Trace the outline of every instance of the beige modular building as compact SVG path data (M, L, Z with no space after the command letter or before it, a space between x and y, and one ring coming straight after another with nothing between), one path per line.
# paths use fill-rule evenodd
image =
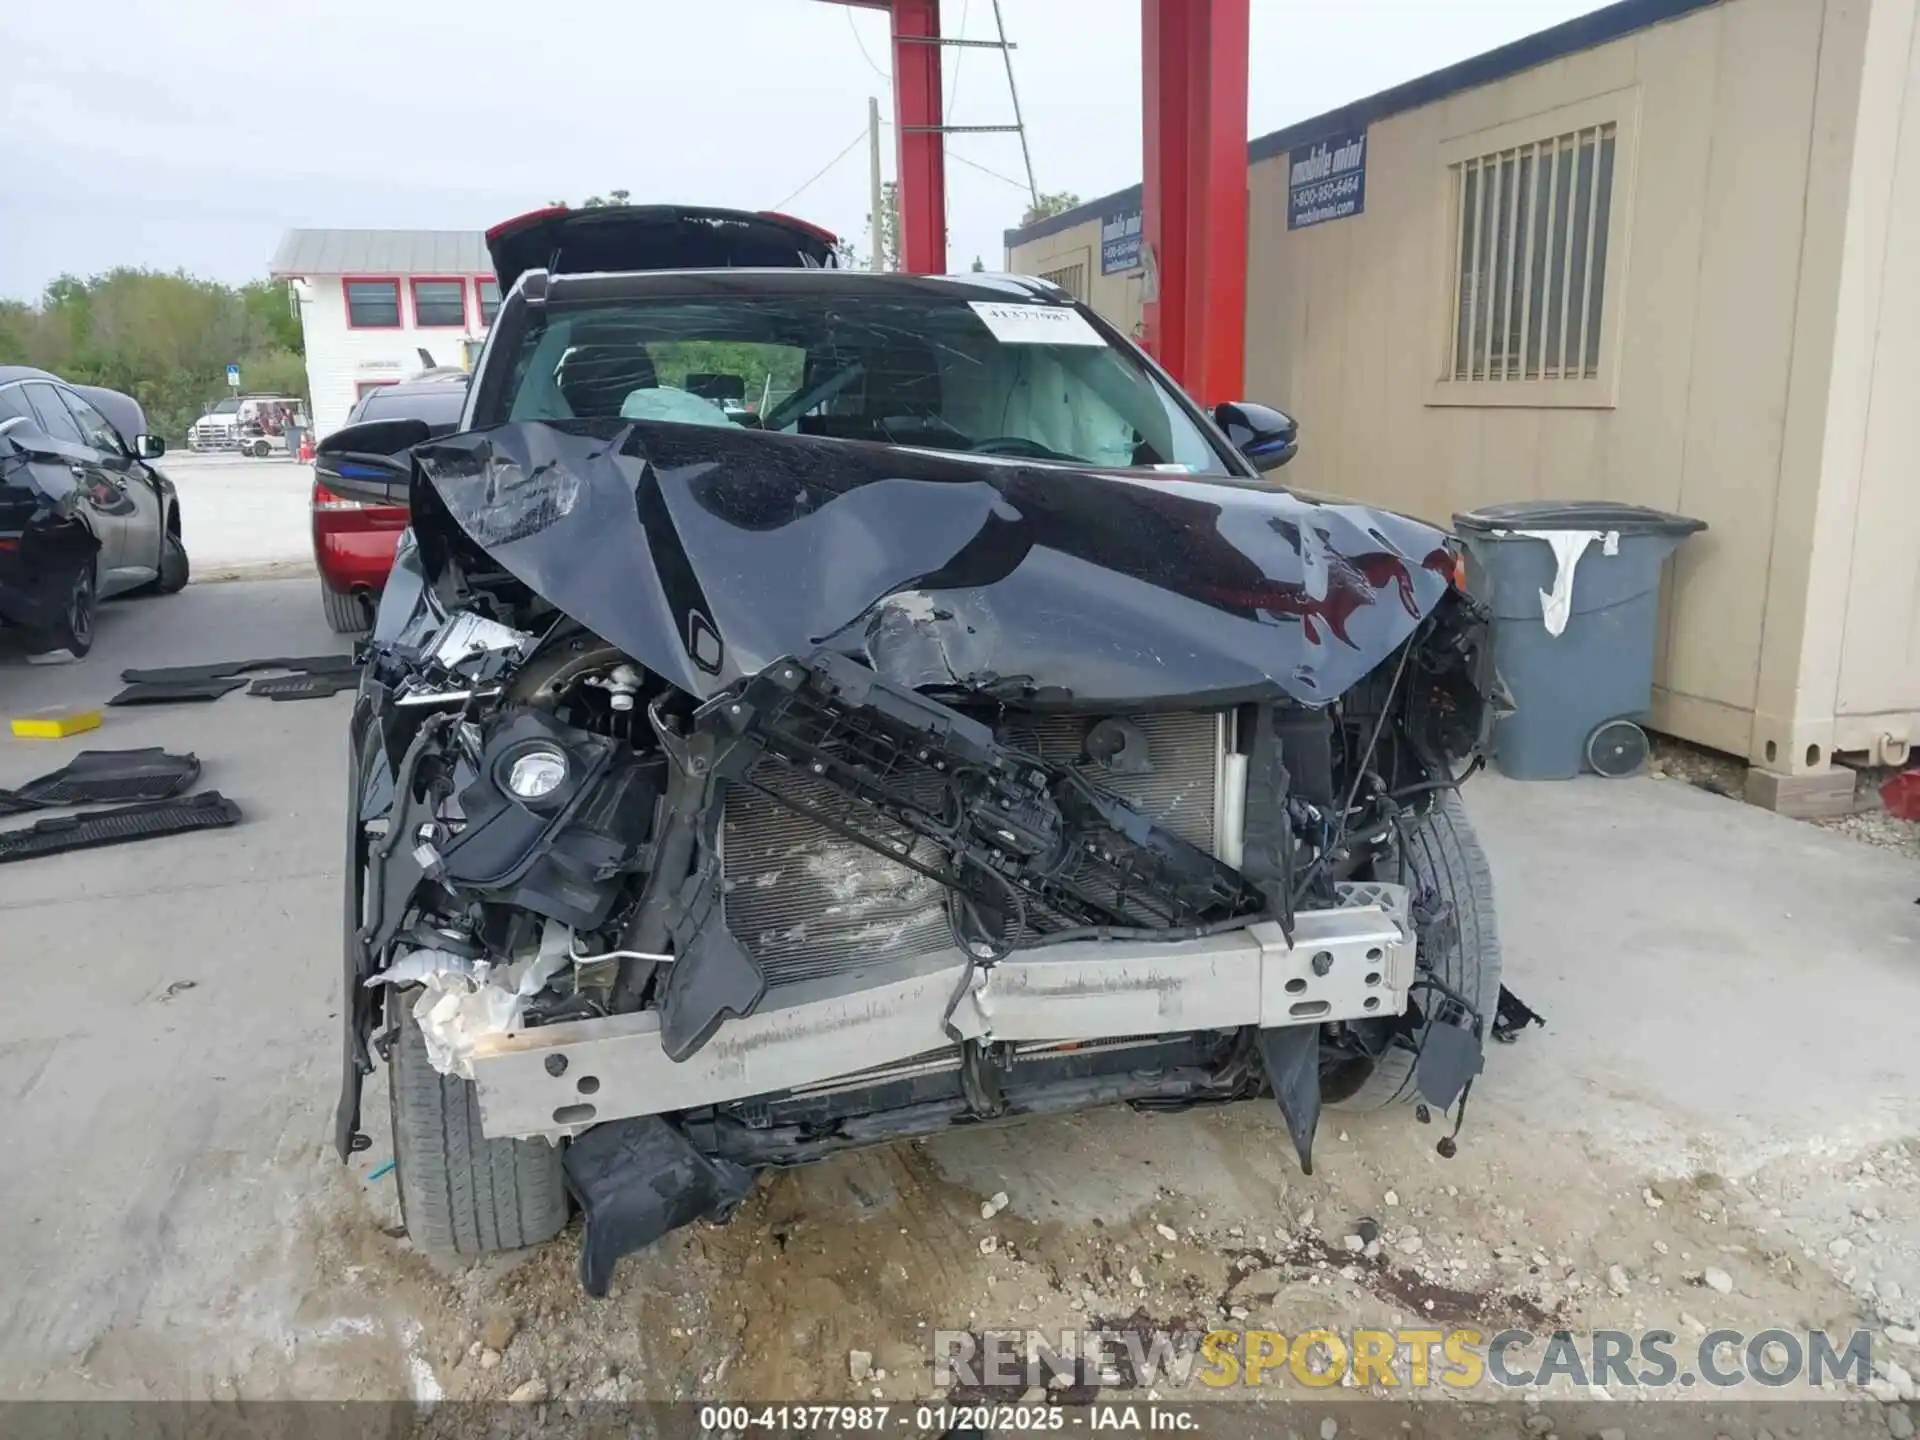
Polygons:
M1663 598L1653 722L1658 729L1749 759L1790 792L1851 784L1829 769L1835 754L1904 761L1920 719L1920 0L1630 0L1251 143L1246 398L1281 405L1301 419L1302 452L1283 477L1296 487L1367 500L1444 522L1456 511L1499 500L1590 497L1646 504L1708 521L1677 553ZM1009 269L1051 278L1137 334L1144 286L1137 187L1006 235Z

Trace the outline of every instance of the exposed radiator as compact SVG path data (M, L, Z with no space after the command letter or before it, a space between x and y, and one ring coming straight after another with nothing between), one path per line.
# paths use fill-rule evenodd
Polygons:
M944 948L951 944L943 886L845 839L763 796L735 788L727 804L721 841L727 882L726 917L730 929L775 985L852 971ZM1096 784L1125 800L1175 833L1210 852L1214 851L1221 722L1215 714L1182 713L1131 717L1146 735L1152 769L1145 774L1116 776L1091 766L1083 767ZM1100 717L1030 716L1002 728L1001 739L1056 763L1082 763L1086 733ZM762 772L758 778L803 801L823 786L802 772Z

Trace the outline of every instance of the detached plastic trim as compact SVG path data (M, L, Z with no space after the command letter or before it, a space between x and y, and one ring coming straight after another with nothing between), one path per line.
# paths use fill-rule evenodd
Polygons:
M133 805L69 816L44 819L31 825L0 832L0 864L73 851L110 846L192 831L228 827L242 818L238 805L215 790L195 796Z
M163 800L189 789L200 773L200 763L194 754L172 755L158 747L126 750L91 750L80 752L66 766L38 777L13 791L0 790L0 816L58 807Z

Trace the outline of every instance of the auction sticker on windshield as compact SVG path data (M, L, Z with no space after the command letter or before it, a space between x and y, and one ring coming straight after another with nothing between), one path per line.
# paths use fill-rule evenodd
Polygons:
M1078 311L1066 306L973 301L969 304L998 341L1007 344L1046 344L1102 347L1106 343Z

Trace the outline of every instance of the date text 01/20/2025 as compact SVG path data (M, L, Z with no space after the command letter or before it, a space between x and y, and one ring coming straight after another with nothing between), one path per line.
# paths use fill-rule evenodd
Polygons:
M761 1406L725 1405L701 1407L699 1421L704 1432L777 1431L832 1434L877 1433L906 1429L921 1434L976 1430L986 1432L1065 1431L1069 1430L1183 1433L1195 1431L1199 1425L1192 1411L1177 1407L1129 1404L1096 1404L1072 1411L1058 1405L965 1404L877 1405L784 1404Z

